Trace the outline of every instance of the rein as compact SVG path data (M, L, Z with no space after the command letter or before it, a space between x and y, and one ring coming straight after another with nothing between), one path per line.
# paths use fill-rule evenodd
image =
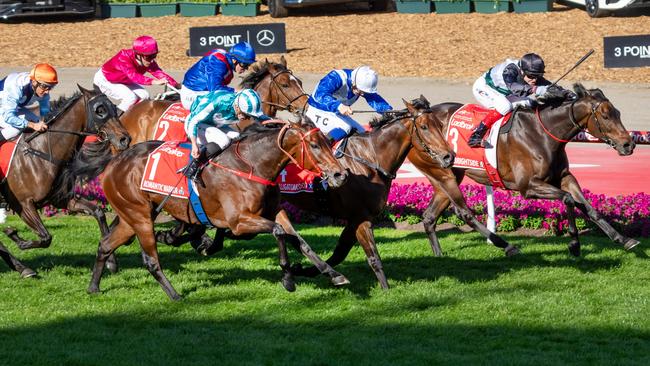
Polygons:
M587 117L587 125L584 127L580 126L574 115L574 106L577 101L573 101L570 105L569 116L569 120L573 126L573 128L577 129L576 133L584 130L588 124L589 119L593 117L599 132L603 137L605 135L602 131L601 125L597 115L597 110L603 102L601 101L596 104L591 104L591 111ZM569 140L561 139L550 132L545 126L541 118L540 109L536 107L535 113L539 122L543 129L546 134L556 141L562 143L567 143L571 141ZM601 138L601 139L611 146L614 146L613 142L608 138Z
M271 81L272 83L288 101L289 101L287 105L281 105L277 103L267 102L262 103L273 106L281 110L286 110L292 113L294 112L295 108L293 104L295 101L304 96L309 96L309 94L305 93L301 86L301 94L291 99L283 90L283 89L276 80L277 77L283 74L287 73L294 77L293 72L287 69L278 72L274 74L271 73Z

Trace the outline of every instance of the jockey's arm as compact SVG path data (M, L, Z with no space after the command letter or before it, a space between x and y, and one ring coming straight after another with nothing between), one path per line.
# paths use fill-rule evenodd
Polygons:
M364 97L369 106L378 112L381 112L393 109L391 105L382 97L377 93L365 93Z
M230 91L235 91L231 88L225 84L224 77L228 71L226 65L215 57L210 57L205 70L207 78L208 91L212 92L213 91L222 89L226 89Z
M343 84L343 82L336 72L332 71L325 76L318 84L314 93L310 98L315 103L317 108L332 112L337 112L341 103L340 101L336 99L333 95Z
M140 85L152 85L153 79L142 74L138 72L134 65L128 62L121 62L118 66L123 73L134 83Z
M18 115L18 99L15 94L18 92L8 88L5 91L5 96L2 100L0 106L0 112L5 122L13 127L17 128L22 130L28 126L28 120Z
M149 67L148 72L156 78L159 79L165 80L171 85L175 87L179 87L179 83L172 77L168 74L163 71L155 61L153 61Z
M521 97L529 95L533 93L533 88L521 79L519 70L514 64L510 64L504 68L503 75L503 79L508 89L515 95Z

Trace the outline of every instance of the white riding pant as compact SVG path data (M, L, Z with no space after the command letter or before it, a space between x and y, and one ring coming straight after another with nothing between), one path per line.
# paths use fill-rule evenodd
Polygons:
M238 137L241 134L229 126L225 125L221 127L216 127L210 124L200 123L197 129L197 144L200 146L206 145L206 144L211 142L215 143L220 146L222 150L226 148L234 138Z
M109 82L104 75L101 69L95 74L93 83L98 86L102 93L113 99L121 101L116 107L125 112L133 105L139 101L149 99L149 93L141 85L135 84L118 84Z
M208 93L207 91L195 91L188 88L183 85L180 90L180 98L182 105L186 110L190 110L193 103L198 96L204 95Z
M359 133L365 133L366 131L362 125L350 117L337 113L321 110L310 105L309 105L305 114L308 118L312 120L320 130L331 138L337 141L348 135L354 127Z
M483 106L487 108L493 108L502 115L509 113L513 108L511 103L506 96L500 93L488 85L487 84L484 77L480 77L474 82L472 90L477 101Z
M0 114L0 132L5 139L9 140L19 135L23 130L15 127L5 122L5 118ZM17 115L18 117L30 122L39 122L40 118L34 113L30 110L20 106L17 110Z

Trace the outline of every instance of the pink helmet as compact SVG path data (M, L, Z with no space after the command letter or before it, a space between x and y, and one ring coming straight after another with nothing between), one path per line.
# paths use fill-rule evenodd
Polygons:
M144 35L139 37L134 40L133 44L133 48L134 52L138 54L147 56L148 55L154 55L158 53L158 48L156 40L153 37Z

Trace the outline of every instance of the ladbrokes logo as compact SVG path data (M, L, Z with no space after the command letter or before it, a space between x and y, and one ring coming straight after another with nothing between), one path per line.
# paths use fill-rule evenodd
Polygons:
M451 126L456 127L460 127L458 128L469 130L473 129L473 125L469 123L455 119L451 122Z
M167 154L175 156L180 157L184 156L183 151L180 150L169 146L163 146L159 149L162 151L167 153Z

